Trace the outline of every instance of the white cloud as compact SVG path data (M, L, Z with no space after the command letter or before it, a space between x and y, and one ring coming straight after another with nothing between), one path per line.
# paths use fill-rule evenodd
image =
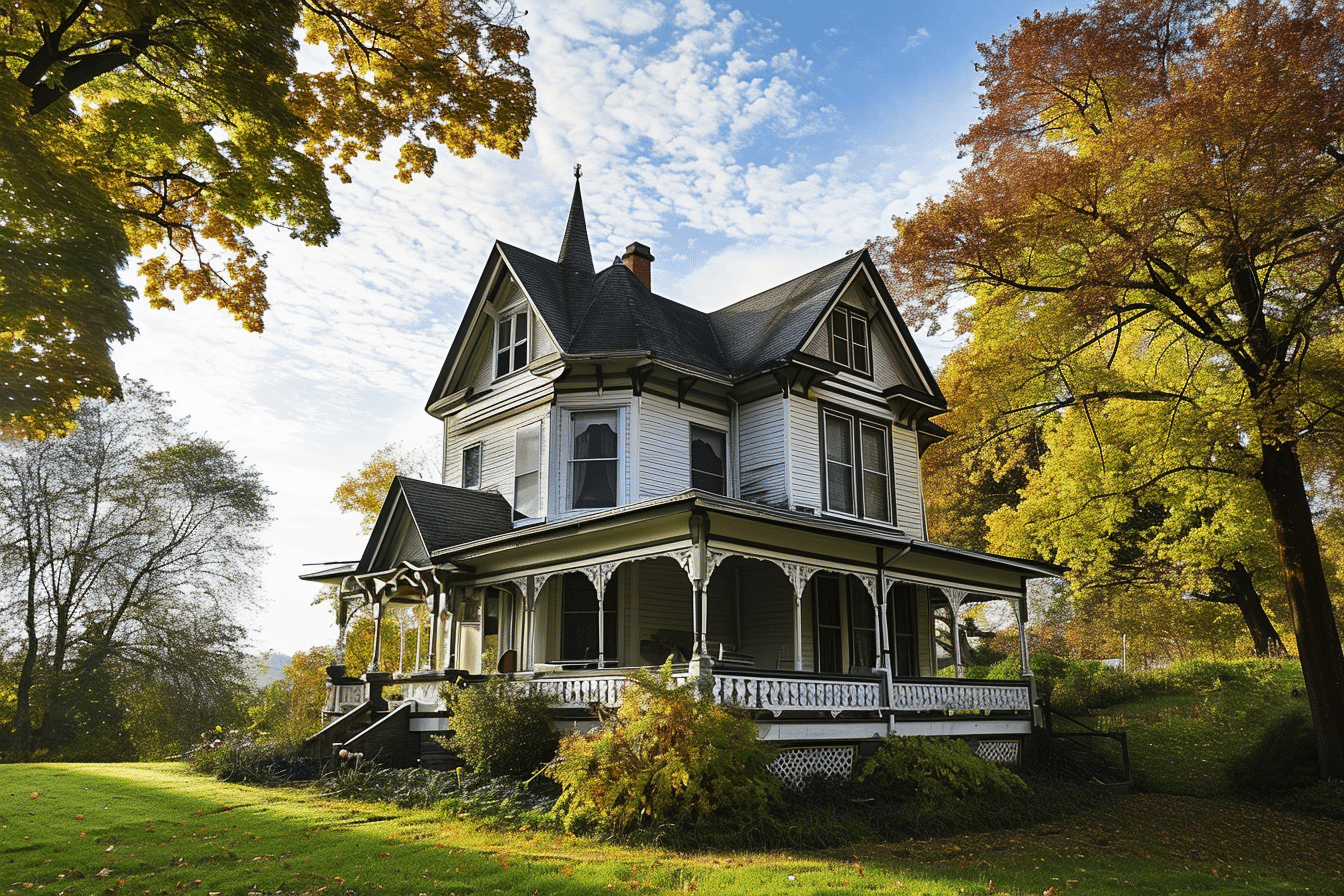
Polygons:
M359 164L353 185L333 185L333 201L344 230L326 249L305 248L276 233L258 232L257 245L269 254L271 308L264 335L247 334L217 309L195 305L170 314L135 308L142 337L115 353L120 368L168 390L197 424L258 464L276 494L272 560L266 570L259 646L292 651L335 638L323 611L308 608L314 588L296 580L302 563L353 558L361 547L353 518L343 518L329 502L335 485L381 445L398 440L438 450L438 428L422 408L495 238L554 258L567 214L573 163L584 163L583 191L595 258L600 266L636 238L654 246L656 289L699 308L719 307L826 263L887 228L889 216L940 190L955 170L901 169L892 145L842 148L826 145L844 134L839 114L823 97L811 61L753 18L698 0L669 4L623 0L570 0L537 8L526 18L539 111L521 160L484 153L468 161L442 157L434 179L395 184L388 164Z
M906 42L900 52L904 53L921 45L930 35L926 29L921 27L908 37Z

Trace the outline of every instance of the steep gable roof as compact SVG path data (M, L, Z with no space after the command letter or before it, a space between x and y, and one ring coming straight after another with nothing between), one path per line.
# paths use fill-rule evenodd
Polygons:
M360 573L373 571L381 552L405 515L409 516L428 554L459 544L504 533L512 529L512 509L502 496L495 492L470 490L397 475L390 486L358 567Z
M912 386L942 403L942 396L866 249L846 256L717 311L708 314L654 293L618 260L605 270L594 272L579 184L577 179L557 261L497 241L430 398L430 406L446 393L453 363L466 348L465 341L496 278L497 267L506 268L530 300L563 356L576 357L599 355L643 355L682 369L732 382L784 365L822 323L824 316L859 269L865 270L921 382Z
M773 363L783 361L791 351L797 350L848 279L859 259L858 255L849 255L808 273L709 314L711 325L728 354L728 360L734 373L739 376L767 368Z

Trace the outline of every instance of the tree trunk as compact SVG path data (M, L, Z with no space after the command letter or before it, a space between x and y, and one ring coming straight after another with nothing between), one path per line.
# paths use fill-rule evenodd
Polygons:
M36 553L30 549L26 558L28 567L28 580L26 584L25 624L25 653L16 689L15 727L18 758L25 761L32 755L33 735L31 696L34 685L36 662L40 646L37 630L37 599L36 595L38 574Z
M1231 603L1237 606L1252 638L1255 654L1259 657L1280 657L1286 655L1287 651L1276 629L1263 608L1262 598L1255 587L1252 575L1240 561L1235 561L1231 569L1220 568L1209 571L1209 576L1221 585L1221 596L1211 596L1210 600L1222 603Z
M1286 590L1315 731L1321 777L1328 780L1344 780L1344 656L1330 598L1296 445L1290 442L1270 442L1263 440L1260 480L1269 503L1285 579Z

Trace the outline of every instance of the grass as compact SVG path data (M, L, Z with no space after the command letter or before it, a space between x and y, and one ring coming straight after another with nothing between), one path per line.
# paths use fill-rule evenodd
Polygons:
M245 893L360 894L574 894L618 891L660 893L900 893L958 896L1064 894L1340 892L1344 887L1344 825L1214 800L1148 794L1107 800L1091 812L1017 830L845 848L817 853L686 853L621 846L546 832L485 830L435 810L410 810L322 798L309 789L233 785L187 774L176 764L0 766L0 891L11 893L241 894Z

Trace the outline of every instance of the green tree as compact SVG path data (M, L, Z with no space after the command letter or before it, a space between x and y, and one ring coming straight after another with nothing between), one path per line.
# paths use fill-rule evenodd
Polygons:
M138 720L162 733L184 723L193 737L213 707L232 705L244 678L243 646L247 635L237 615L251 601L255 570L266 550L254 536L269 519L268 495L258 474L219 443L195 435L171 415L166 397L133 381L120 402L90 401L78 408L75 428L62 438L0 440L0 653L18 657L13 716L6 720L12 751L21 758L42 750L58 753L91 734L81 721L96 703L107 708L101 717L110 730L119 731ZM155 744L159 735L126 730L114 736Z
M528 46L509 0L431 0L410 5L353 0L329 3L312 0L19 0L0 9L0 338L0 425L36 433L63 429L82 396L114 397L119 391L108 344L134 336L128 305L134 293L118 276L134 257L151 306L206 299L229 311L247 330L260 331L267 306L265 264L246 231L270 223L310 245L324 244L340 226L331 213L326 176L349 180L351 163L396 146L398 179L433 173L437 145L466 158L481 146L518 156L536 105L530 74L518 61ZM300 37L324 60L299 70Z
M886 262L907 295L924 297L910 317L926 321L946 311L949 297L971 287L977 314L1011 320L1032 376L1002 384L1023 389L1022 413L1047 414L1104 401L1150 402L1171 410L1187 400L1187 376L1171 382L1150 376L1141 390L1108 378L1108 359L1153 339L1185 356L1190 378L1221 383L1219 415L1235 421L1241 454L1224 450L1208 469L1251 478L1261 489L1274 535L1314 722L1323 777L1344 778L1344 661L1316 532L1303 460L1323 431L1338 428L1344 403L1340 342L1344 256L1344 6L1337 0L1101 0L1086 11L1038 14L981 48L985 114L960 141L972 162L946 196L898 223Z

